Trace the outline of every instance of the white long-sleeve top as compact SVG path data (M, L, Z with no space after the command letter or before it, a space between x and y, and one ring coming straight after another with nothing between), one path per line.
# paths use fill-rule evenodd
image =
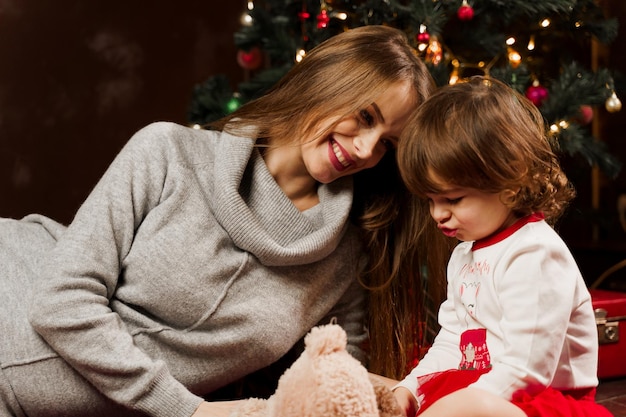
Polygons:
M416 394L419 376L450 369L492 369L471 385L509 399L515 391L537 384L563 390L597 386L597 331L590 295L574 259L564 242L540 215L533 215L519 221L509 228L483 241L461 242L454 250L448 265L447 299L442 303L439 313L441 329L428 353L399 385Z

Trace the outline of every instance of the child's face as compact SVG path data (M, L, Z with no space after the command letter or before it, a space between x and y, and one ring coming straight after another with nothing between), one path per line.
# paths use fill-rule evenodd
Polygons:
M502 203L499 193L487 193L471 188L458 187L438 181L437 182L443 192L428 194L430 208L430 214L437 223L439 229L448 237L455 237L462 241L472 241L485 238L510 226L517 220L510 209Z
M397 146L398 139L414 106L414 100L415 94L409 82L398 82L391 87L373 103L356 114L339 120L321 120L318 126L320 132L333 125L330 133L316 140L304 138L301 148L302 159L309 174L317 181L323 183L329 183L340 177L346 176L376 166L387 151ZM317 137L314 133L310 137Z

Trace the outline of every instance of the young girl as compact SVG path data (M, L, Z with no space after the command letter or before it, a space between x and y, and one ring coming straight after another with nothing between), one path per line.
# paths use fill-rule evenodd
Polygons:
M595 403L597 348L597 331L589 293L570 251L551 226L561 214L574 193L551 148L541 114L527 99L502 83L488 78L476 77L466 82L443 87L419 108L400 144L398 159L402 175L411 191L429 200L431 215L442 234L460 240L448 263L448 294L438 313L441 329L428 353L395 389L396 396L407 415L447 417L610 416L607 410Z
M229 116L214 130L197 130L169 123L155 123L139 131L121 151L67 227L37 214L0 223L0 416L218 416L228 412L228 406L204 400L261 394L237 390L249 377L285 356L313 326L335 319L348 333L350 352L365 363L367 299L359 280L377 286L385 279L418 281L411 261L424 256L414 244L421 227L409 209L411 200L396 171L395 148L410 113L429 95L434 85L425 66L415 55L403 33L385 26L368 26L336 35L310 52L271 92ZM266 382L270 387L282 373L278 370ZM387 323L369 328L393 327Z

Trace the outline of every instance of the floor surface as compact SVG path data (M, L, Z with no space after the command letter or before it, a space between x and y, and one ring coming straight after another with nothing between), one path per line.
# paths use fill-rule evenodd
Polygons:
M614 414L614 417L626 417L626 377L622 379L614 379L601 381L598 387L596 397L597 402L603 405Z

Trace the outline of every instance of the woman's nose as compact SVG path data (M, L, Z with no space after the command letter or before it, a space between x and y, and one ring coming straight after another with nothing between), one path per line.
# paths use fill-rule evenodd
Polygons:
M362 160L367 161L373 157L377 157L378 153L377 151L380 139L380 135L375 132L368 132L370 133L360 135L354 140L354 144L357 157Z

